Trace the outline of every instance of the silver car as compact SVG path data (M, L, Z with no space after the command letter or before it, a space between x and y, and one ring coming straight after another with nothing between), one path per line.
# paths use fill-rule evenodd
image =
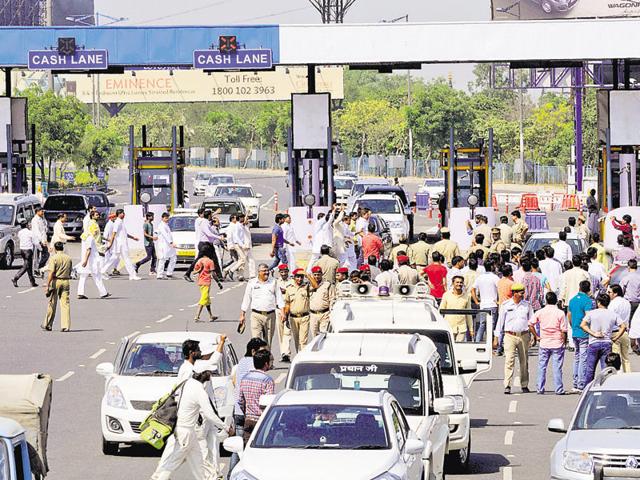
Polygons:
M640 478L640 373L617 373L613 368L607 368L584 390L568 429L563 420L558 418L550 420L548 426L549 431L566 434L555 446L550 457L550 478L555 479L571 480L618 479Z

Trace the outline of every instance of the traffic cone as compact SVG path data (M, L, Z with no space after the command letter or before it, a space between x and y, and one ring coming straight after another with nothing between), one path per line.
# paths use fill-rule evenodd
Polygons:
M279 193L275 192L274 197L274 210L276 213L279 209L279 205L278 194Z
M428 219L432 219L433 217L433 210L431 206L430 206L428 210Z

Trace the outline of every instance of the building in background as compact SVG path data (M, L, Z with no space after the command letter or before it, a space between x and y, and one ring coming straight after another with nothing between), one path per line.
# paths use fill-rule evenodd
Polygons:
M40 26L46 24L46 8L47 0L0 0L0 26Z
M51 25L60 26L76 26L79 24L72 20L68 20L67 17L74 16L87 16L83 20L83 25L94 23L94 0L47 0L51 2L52 12Z

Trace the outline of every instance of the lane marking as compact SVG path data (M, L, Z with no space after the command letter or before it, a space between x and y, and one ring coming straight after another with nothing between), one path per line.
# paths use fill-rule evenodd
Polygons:
M287 374L283 372L275 379L275 383L278 384L280 383L286 378Z
M218 292L217 291L217 295L221 295L229 291L230 291L231 288L234 288L232 287L228 288L227 288Z
M519 421L514 421L514 423L513 421L514 425L520 425L523 423Z
M513 430L509 430L505 432L504 443L506 445L512 445L513 443L514 432Z
M163 323L168 320L172 318L174 316L170 314L156 321L156 323Z
M36 290L37 287L33 287L29 288L29 289L17 292L18 294L22 294L30 292L34 290Z
M108 343L106 344L114 345L117 343L109 341L105 343Z
M181 312L185 310L184 308L180 308L179 311Z
M503 472L503 480L512 480L512 467L504 467Z
M192 308L198 306L198 303L193 303L195 304L189 305L188 304L187 308Z
M101 348L89 357L91 359L96 359L101 355L106 352L106 349L102 348Z
M6 298L12 298L12 296L11 295L7 295Z
M515 400L513 400L509 402L508 413L516 413L517 409L517 401Z
M78 367L85 367L85 365L83 364L79 364Z
M58 382L62 382L71 377L76 372L72 371L68 371L67 373L60 377L55 380Z
M147 329L150 329L152 327L148 325L144 327Z
M141 333L140 331L135 331L125 337L129 339Z

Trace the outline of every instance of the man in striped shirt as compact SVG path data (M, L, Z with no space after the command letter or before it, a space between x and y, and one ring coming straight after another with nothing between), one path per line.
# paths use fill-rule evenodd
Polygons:
M274 381L266 372L271 369L272 361L270 350L259 350L253 355L254 369L245 375L240 383L238 404L244 416L244 441L246 445L256 424L262 412L262 408L259 402L261 395L273 394L275 390L275 385Z

